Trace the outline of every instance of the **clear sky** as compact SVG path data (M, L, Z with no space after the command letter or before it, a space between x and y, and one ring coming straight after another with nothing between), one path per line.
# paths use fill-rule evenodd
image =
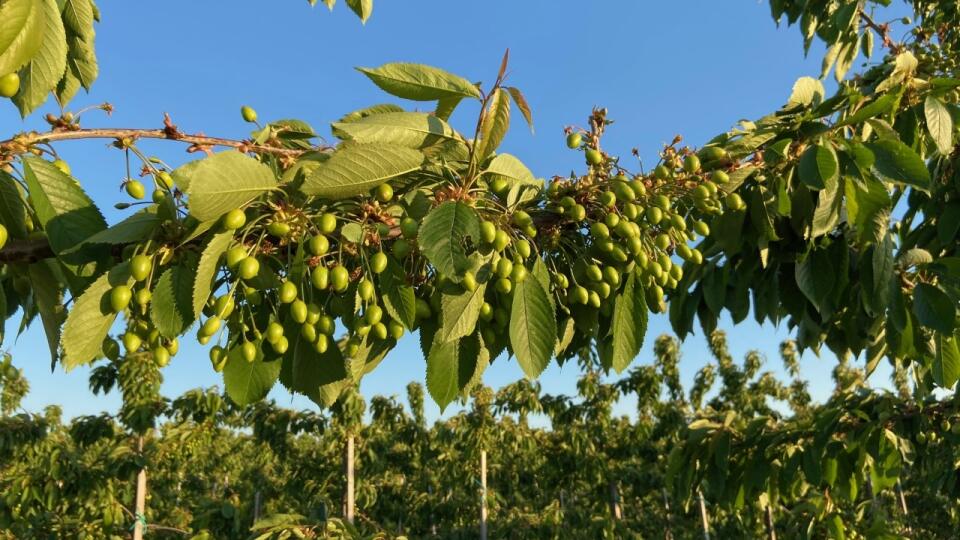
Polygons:
M230 2L98 0L103 19L96 32L101 75L90 95L79 94L70 109L108 101L116 107L112 119L95 112L84 117L84 126L157 128L167 111L184 131L236 138L246 138L250 127L241 121L238 108L245 103L257 108L261 120L301 118L329 136L329 123L350 110L392 100L352 68L402 60L435 65L474 80L493 81L505 48L511 50L510 83L523 89L534 112L537 134L533 135L517 120L501 148L522 158L539 177L582 170L582 156L564 147L563 127L584 123L593 106L605 106L615 121L605 140L606 150L626 156L634 146L652 164L661 145L681 133L691 145L699 145L744 118L755 118L782 106L798 76L818 76L822 51L815 47L805 59L798 30L774 25L766 1L677 0L673 2L537 0L488 0L480 3L457 0L377 0L373 17L363 27L341 1L333 13L300 0L234 0ZM14 342L18 318L8 322L8 337L2 346L14 354L15 364L24 369L33 389L24 406L33 411L51 403L61 404L68 416L117 410L120 396L95 397L87 390L87 369L50 371L49 356L39 323ZM119 187L124 175L122 154L99 142L66 142L57 148L112 224L122 217L111 205L122 199ZM424 381L425 364L415 336L408 336L362 384L363 394L403 394L407 381ZM185 338L180 353L165 371L164 395L175 396L194 387L222 384L208 362L206 350ZM759 326L749 320L734 328L728 319L721 327L729 332L732 353L738 358L752 348L768 354L768 367L781 371L777 345L789 335L785 327ZM803 357L803 371L816 399L825 399L832 387L828 376L836 361L828 352L820 359L808 351ZM685 341L680 372L687 383L708 355L706 340L698 333ZM540 378L549 393L574 393L578 373L574 363L564 369L552 365ZM55 109L49 105L23 123L11 104L0 103L0 132L43 128L42 115ZM500 357L486 373L483 382L496 388L524 376L515 361ZM144 147L175 165L192 159L178 143L155 142ZM639 362L650 362L654 337L670 330L666 317L653 317ZM468 132L475 121L476 106L463 106L453 118L454 126ZM283 406L312 407L308 400L292 397L278 385L271 395ZM873 381L885 381L889 371L881 367ZM440 411L430 403L428 412L436 418ZM626 400L620 410L633 410Z

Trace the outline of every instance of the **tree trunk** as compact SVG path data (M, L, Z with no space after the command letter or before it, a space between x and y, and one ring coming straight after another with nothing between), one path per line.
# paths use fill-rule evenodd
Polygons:
M138 470L137 479L134 522L133 536L133 540L142 540L146 528L145 509L145 504L147 485L147 476L145 467ZM138 452L142 454L144 443L143 435L138 438Z
M774 523L772 508L768 503L765 508L765 523L768 539L769 540L777 540L777 538Z
M703 531L705 540L710 540L709 524L709 520L706 507L705 501L701 491L698 490L698 494L699 506L701 517Z
M480 540L487 540L488 532L487 527L487 455L486 450L481 450L480 457L481 496L480 521Z
M672 521L671 510L668 496L666 488L661 490L663 500L666 518L665 540L673 540L672 530L671 527Z
M609 502L612 519L616 521L622 520L622 509L620 503L620 499L618 485L615 480L611 480L608 485L610 500Z
M354 442L355 440L353 435L348 435L346 442L344 461L345 474L346 478L346 490L344 500L344 516L346 521L351 524L354 524L355 502L354 479Z

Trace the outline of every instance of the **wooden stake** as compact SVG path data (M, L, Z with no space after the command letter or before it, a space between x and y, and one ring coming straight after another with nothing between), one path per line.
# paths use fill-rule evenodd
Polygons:
M702 491L698 490L698 494L699 506L701 516L702 524L704 535L704 540L710 540L709 524L709 520L706 507L704 498L702 494Z
M255 492L254 511L253 519L254 525L258 521L261 511L261 493L259 490Z
M139 470L137 476L137 480L134 521L133 540L142 540L145 530L145 503L147 484L147 476L145 467ZM142 454L144 443L143 435L138 438L138 452Z
M671 527L672 521L671 510L668 495L666 489L661 489L662 497L666 515L666 521L665 540L673 540L672 530Z
M765 508L765 523L767 532L768 540L777 540L776 531L775 531L773 515L772 511L772 507L768 504Z
M907 505L902 487L901 481L898 478L896 485L896 492L900 508L904 516L908 515L908 510Z
M488 536L487 513L487 455L486 450L481 450L480 457L481 494L480 523L480 540L487 540Z
M608 485L610 500L610 508L612 517L614 521L620 521L622 518L622 509L620 504L620 500L618 486L616 480L611 480Z
M355 503L354 480L354 435L348 435L346 443L344 463L346 479L346 486L344 515L347 523L354 524Z

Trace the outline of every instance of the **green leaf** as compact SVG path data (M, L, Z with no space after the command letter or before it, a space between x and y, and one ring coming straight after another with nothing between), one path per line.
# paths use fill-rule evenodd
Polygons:
M409 63L389 63L376 68L356 68L383 90L395 96L416 101L431 101L455 97L474 98L481 99L480 90L472 83L466 79L434 67Z
M351 112L341 117L338 123L345 123L358 121L373 115L389 113L396 113L405 112L403 108L397 105L391 104L378 104Z
M254 362L247 362L241 355L239 346L230 350L224 372L224 382L226 393L231 400L240 406L246 406L265 398L276 382L279 377L282 364L281 360L265 361L262 350L261 343L257 343L257 355Z
M409 330L413 330L416 320L416 298L414 288L407 283L404 270L393 258L389 256L387 269L381 274L380 279L383 303L386 310L391 317L400 322Z
M886 93L876 99L863 107L853 114L837 123L834 127L840 127L859 124L869 119L889 112L896 104L900 97L897 93Z
M152 237L155 230L161 222L154 208L148 207L130 216L124 220L109 228L97 233L67 251L74 251L88 244L111 244L116 245L133 243L146 240Z
M213 236L204 249L197 267L192 293L192 312L194 320L199 318L205 304L212 293L212 287L220 263L220 259L230 246L233 241L233 231L224 231Z
M63 351L63 365L67 371L92 361L101 353L102 342L107 335L117 316L111 309L109 303L109 292L115 286L132 284L127 263L121 263L102 275L87 288L83 294L76 299L68 314L61 339Z
M7 0L0 3L0 73L5 74L17 71L28 62L39 51L42 44L46 27L46 19L45 2L34 0Z
M818 203L814 213L810 232L810 236L814 238L831 232L836 226L840 220L843 203L844 183L843 179L839 180L835 179L827 182L825 187L818 192Z
M795 82L790 98L788 100L788 105L805 105L803 106L817 105L822 102L826 92L822 82L817 79L810 77L802 77Z
M444 98L439 99L435 110L433 116L445 121L449 120L458 105L459 105L463 98L459 96L454 97Z
M188 260L165 270L154 288L150 310L151 320L162 335L168 338L173 338L183 334L194 321L193 289L196 278L196 270Z
M521 112L530 129L531 133L535 131L533 122L532 111L526 99L523 94L518 88L512 87L508 87L506 88L517 107Z
M424 159L423 154L416 150L390 144L365 144L343 147L335 152L306 178L301 189L305 194L335 199L347 198L364 194L392 178L420 169Z
M957 345L956 338L953 334L937 334L935 338L935 357L932 371L932 375L937 385L946 389L951 389L960 378L960 350Z
M925 163L921 157L909 147L899 141L891 139L883 139L866 145L874 154L876 159L874 166L879 173L891 181L903 183L924 190L929 190L930 176Z
M409 112L391 112L393 113L376 114L351 122L340 122L333 124L334 133L339 137L363 144L382 143L417 149L450 141L460 141L461 137L444 121L430 114Z
M364 24L372 14L373 8L373 0L346 0L347 5L354 11Z
M465 290L459 294L442 294L441 301L441 326L436 335L436 339L446 342L461 339L474 333L483 303L487 284L481 283L473 291Z
M528 279L516 284L512 306L509 331L511 347L524 373L531 378L537 378L549 364L557 337L557 327L554 311L551 306L548 294L537 279Z
M476 158L477 162L482 162L499 147L509 128L510 120L510 95L501 88L497 88L490 97L490 103L482 118L480 137L479 141L473 141L477 145Z
M523 162L513 155L504 153L498 155L491 159L484 172L486 174L496 177L501 177L509 182L509 184L522 183L532 183L536 182L535 176Z
M187 193L190 214L200 221L214 220L234 209L243 207L263 194L277 186L277 180L270 167L238 151L224 151L177 168L173 173L176 184Z
M63 304L63 287L55 272L55 263L52 259L29 265L29 277L34 301L42 322L50 351L53 366L57 359L61 336L61 328L66 317L66 313Z
M829 253L824 249L810 251L803 259L797 261L795 268L795 277L798 287L812 304L821 312L826 311L827 300L835 284L835 278L833 265L830 260Z
M943 290L936 286L925 283L920 283L914 288L913 311L919 321L922 325L935 330L943 334L951 334L955 328L956 304Z
M285 334L289 340L289 350L283 355L282 366L279 378L282 384L292 391L303 394L314 399L319 398L320 388L326 385L335 383L348 377L345 360L339 347L331 346L322 354L318 353L314 345L303 338L299 325L291 323L287 325Z
M93 31L94 23L94 11L90 0L64 0L62 3L62 18L67 31L82 36L86 36Z
M636 272L630 272L621 293L616 297L610 329L613 350L612 367L620 374L639 354L642 347L647 327L648 317L648 310L643 289L636 282Z
M58 7L55 0L38 0L44 21L44 25L42 45L30 61L19 70L21 82L19 91L12 99L20 111L22 117L25 117L43 103L50 91L54 90L66 70L67 45L65 32Z
M928 95L924 103L924 110L927 128L941 155L948 156L952 153L953 147L953 137L954 125L952 116L944 103L939 99L932 95Z
M14 178L4 171L0 171L0 224L4 225L8 231L11 238L21 239L27 237L26 222L26 208L21 189Z
M885 186L878 180L870 176L861 182L851 181L844 182L846 208L849 222L854 224L858 242L863 245L876 241L885 232L888 221L892 203Z
M429 261L442 275L458 281L461 274L468 266L465 244L467 238L478 239L480 221L474 209L461 201L447 201L428 213L421 225L418 237L418 242L423 252Z
M48 236L51 248L57 254L64 254L85 240L106 229L107 225L103 217L92 201L84 192L77 181L62 172L51 163L36 157L23 157L24 178L27 184L37 217Z
M445 342L435 338L430 349L427 361L426 381L428 392L440 408L442 412L457 396L459 392L459 364L460 340Z
M809 147L804 152L800 159L798 166L799 179L806 185L812 189L817 190L825 189L830 181L835 184L839 170L839 165L836 153L830 145L815 144Z

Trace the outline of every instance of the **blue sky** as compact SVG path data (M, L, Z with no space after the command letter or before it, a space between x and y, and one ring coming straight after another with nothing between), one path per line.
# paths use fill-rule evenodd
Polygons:
M534 112L537 133L533 135L517 120L501 148L522 158L537 175L547 177L582 169L582 155L565 149L563 127L584 123L593 106L606 106L616 123L609 129L604 148L625 156L636 146L649 164L655 162L657 150L677 133L696 146L742 119L759 117L783 104L798 76L819 76L821 50L815 47L805 59L798 30L773 25L766 1L576 2L569 0L489 0L483 3L445 0L376 1L373 16L364 27L341 2L333 13L300 0L208 2L177 0L150 2L99 0L103 21L96 30L101 76L90 95L78 95L70 109L108 101L116 107L112 119L95 112L84 117L84 126L158 128L166 111L183 131L244 139L250 128L240 120L240 105L255 106L261 119L299 118L311 123L319 133L329 135L329 122L354 109L391 100L352 68L400 60L434 65L475 80L493 81L505 48L511 50L510 83L523 89ZM117 409L120 396L93 397L87 389L87 369L49 372L49 356L39 323L14 342L15 321L9 321L6 347L25 370L33 389L24 406L32 411L57 402L69 416ZM122 217L111 205L122 199L119 189L124 173L122 154L98 142L68 142L57 147L112 224ZM364 394L402 394L408 381L423 381L425 366L415 336L407 336L362 386ZM187 343L165 372L164 395L175 396L188 389L220 383L201 347ZM724 322L735 358L754 348L768 353L768 367L780 370L777 344L789 335L785 327L757 326L751 319L736 327ZM801 365L816 398L825 399L832 387L828 376L836 361L827 353L821 359L807 351ZM687 383L709 354L703 335L693 335L683 345L682 375ZM574 393L578 372L572 363L565 368L549 367L540 380L550 393ZM51 105L22 122L11 104L0 103L0 129L4 133L43 128L42 116ZM485 374L485 383L495 388L523 377L515 361L500 358ZM143 147L175 165L192 159L177 143L153 142ZM670 330L666 317L653 317L639 362L650 362L654 337ZM468 104L453 117L454 126L468 132L478 111ZM270 396L282 404L299 408L312 406L306 399L292 398L279 385ZM882 367L872 380L885 381L889 371ZM624 413L632 409L629 399L619 406ZM429 412L434 418L440 413L431 403Z

